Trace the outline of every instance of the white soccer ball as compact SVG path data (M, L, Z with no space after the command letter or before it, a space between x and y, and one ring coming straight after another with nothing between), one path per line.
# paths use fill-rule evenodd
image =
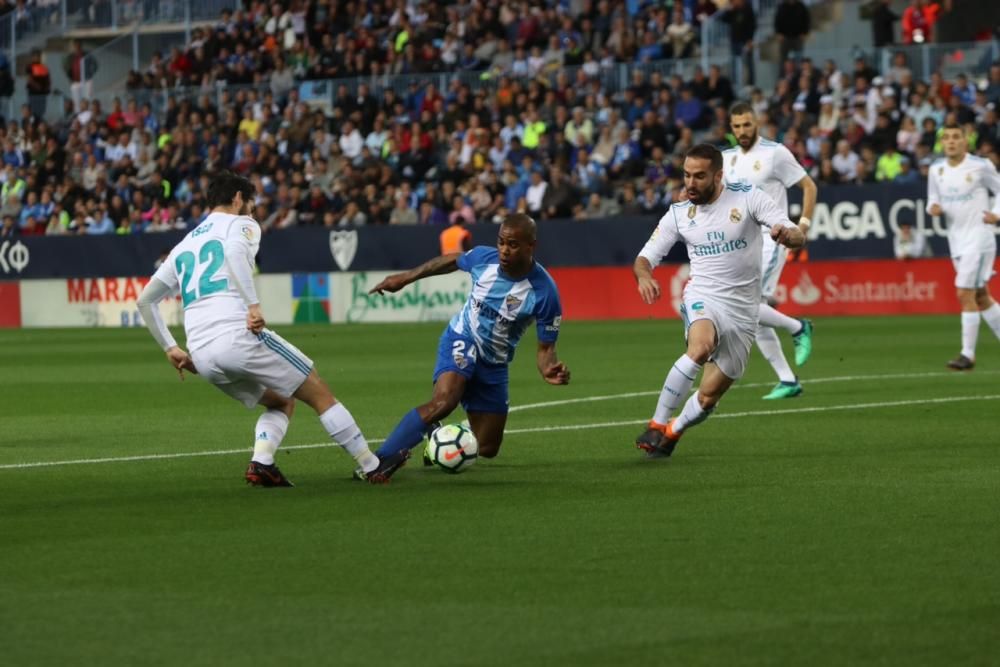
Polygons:
M427 458L433 463L449 473L459 473L474 464L478 456L478 443L472 431L466 425L453 424L440 427L431 434L427 446Z

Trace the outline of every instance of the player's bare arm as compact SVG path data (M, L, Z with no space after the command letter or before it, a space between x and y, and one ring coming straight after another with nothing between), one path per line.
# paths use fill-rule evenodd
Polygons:
M803 179L799 181L798 185L803 191L803 195L802 212L798 223L800 228L803 232L807 232L811 224L811 219L813 215L818 195L818 188L814 180L807 175Z
M537 355L537 365L539 372L544 380L549 384L558 385L568 384L570 380L570 372L568 368L564 363L559 361L556 352L556 344L553 342L543 342L539 341Z
M639 293L645 304L652 304L660 298L661 294L661 290L658 282L653 276L653 270L649 261L644 257L639 256L635 261L633 267L633 272L637 281Z
M434 258L409 271L390 275L369 291L369 294L389 292L393 293L412 283L425 277L450 273L458 269L458 260L462 253L452 253Z
M996 225L1000 220L1000 215L996 214L991 211L984 211L983 217L983 221L985 224Z
M805 235L799 226L776 225L771 228L770 235L773 240L791 249L801 248L805 243Z

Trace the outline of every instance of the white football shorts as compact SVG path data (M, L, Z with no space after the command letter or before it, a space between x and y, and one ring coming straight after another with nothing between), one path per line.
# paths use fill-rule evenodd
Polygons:
M293 345L269 329L264 329L259 335L244 329L224 334L191 353L192 360L199 374L222 391L249 408L255 407L267 388L285 397L291 397L302 384L313 368L313 361Z
M757 305L753 307L752 312L735 315L731 310L713 303L711 299L692 294L685 294L680 313L685 325L685 339L691 325L701 319L708 319L714 324L718 339L717 345L710 358L726 376L734 380L740 379L745 372L751 349L757 333Z
M967 253L957 257L951 257L956 272L955 287L965 289L976 289L985 287L994 274L994 266L996 254L996 249L975 253Z

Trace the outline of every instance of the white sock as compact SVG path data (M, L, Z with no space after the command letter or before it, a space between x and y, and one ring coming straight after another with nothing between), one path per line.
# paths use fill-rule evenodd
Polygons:
M781 382L795 382L796 378L784 355L780 339L773 328L760 326L756 336L756 342L762 354L773 368Z
M379 463L378 459L370 450L367 442L351 414L342 403L338 403L319 416L320 421L331 438L345 449L361 466L366 473L377 468Z
M676 361L667 376L661 392L653 418L655 422L666 425L671 416L688 394L701 366L685 354Z
M801 330L803 325L800 320L791 317L782 313L766 303L761 303L759 307L759 321L762 326L783 329L793 335L798 334Z
M997 337L1000 338L1000 305L995 303L989 308L980 312L981 317Z
M274 455L286 434L289 423L289 418L285 412L271 409L264 412L260 415L255 427L255 440L252 461L267 465L274 465Z
M980 323L980 312L962 312L961 317L962 343L961 354L971 360L975 360L975 353Z
M671 427L674 432L679 434L688 428L699 424L706 420L714 410L714 407L708 410L703 409L699 400L699 394L696 393L691 395L685 404L680 414Z

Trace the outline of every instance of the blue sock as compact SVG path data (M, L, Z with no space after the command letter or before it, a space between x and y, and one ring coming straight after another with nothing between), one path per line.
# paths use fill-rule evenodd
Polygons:
M375 454L381 458L396 453L405 449L411 449L417 446L423 438L427 428L416 409L414 408L404 416L394 430L386 439Z

